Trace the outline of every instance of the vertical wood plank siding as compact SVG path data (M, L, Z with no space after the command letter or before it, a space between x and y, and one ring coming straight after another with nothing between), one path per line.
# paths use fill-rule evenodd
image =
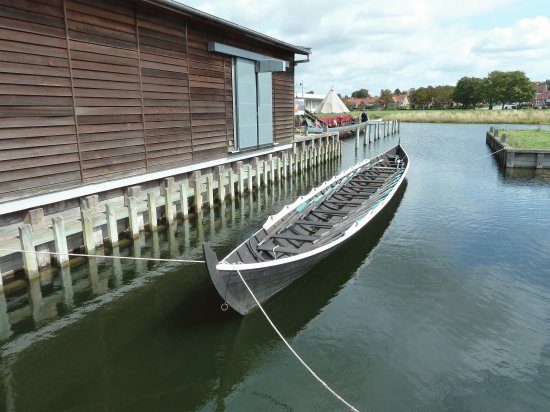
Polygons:
M208 159L226 157L233 138L232 57L206 51L208 41L217 41L290 61L293 57L291 52L259 46L227 29L148 5L126 1L85 0L0 0L0 201L33 194L40 194L92 183L176 167ZM292 65L287 71L273 74L273 107L274 141L285 144L292 137L294 69Z

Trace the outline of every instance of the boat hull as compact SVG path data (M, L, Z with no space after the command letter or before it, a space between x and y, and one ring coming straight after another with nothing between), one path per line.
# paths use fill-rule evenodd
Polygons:
M365 208L359 215L354 215L347 220L349 224L330 241L315 247L305 248L297 254L286 256L284 249L275 249L268 251L273 255L270 261L250 260L249 252L238 254L242 258L236 259L235 255L237 251L245 251L250 248L250 239L266 238L274 228L284 226L285 218L293 209L298 216L303 210L299 205L302 201L298 200L293 204L284 208L280 214L270 217L265 226L240 245L221 262L207 244L202 244L207 268L212 281L217 291L224 301L223 309L227 305L239 313L245 315L256 309L258 305L266 301L289 285L308 271L345 242L363 229L373 219L380 213L396 194L404 182L409 163L405 152L398 146L392 150L407 158L406 166L402 168L394 178L390 178L380 186L374 199L369 207ZM326 182L319 187L327 189L327 182L336 187L339 181L344 181L345 177L338 177ZM293 239L309 238L307 236L298 236ZM311 197L318 193L316 188L312 192ZM368 205L370 199L362 203ZM271 226L272 221L278 222ZM278 250L283 254L279 256ZM248 289L252 290L253 296Z

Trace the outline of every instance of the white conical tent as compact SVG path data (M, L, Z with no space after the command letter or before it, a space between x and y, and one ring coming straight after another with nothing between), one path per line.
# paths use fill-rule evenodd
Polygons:
M318 107L316 111L318 113L345 113L350 112L346 106L339 97L331 87L331 89L323 100Z

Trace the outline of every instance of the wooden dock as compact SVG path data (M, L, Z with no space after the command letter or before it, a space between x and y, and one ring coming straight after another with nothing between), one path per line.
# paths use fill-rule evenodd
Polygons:
M495 158L500 165L505 168L518 168L541 169L550 169L550 151L546 150L527 149L517 149L510 146L506 143L507 135L492 126L486 134L486 142L495 154Z
M265 156L265 159L253 158L246 164L242 161L234 162L231 167L220 166L203 171L196 171L187 175L163 179L158 187L144 190L139 185L126 188L124 198L102 202L98 193L82 199L80 208L67 212L46 216L40 207L29 211L22 222L14 226L12 235L0 239L0 271L4 277L11 277L17 270L24 269L29 280L39 278L39 269L51 265L51 256L44 254L23 253L11 251L31 250L56 252L54 259L61 268L68 263L68 250L84 250L89 255L105 243L117 246L121 233L135 239L145 230L155 231L160 223L172 225L178 216L184 219L192 212L202 213L203 208L213 208L216 204L254 191L304 172L308 169L341 156L339 135L332 133L296 143L293 150ZM0 279L0 290L3 283Z

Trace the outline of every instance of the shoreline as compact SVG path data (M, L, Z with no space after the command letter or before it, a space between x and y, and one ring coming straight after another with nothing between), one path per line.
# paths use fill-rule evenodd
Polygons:
M422 110L405 109L401 110L367 110L369 118L374 118L381 117L387 120L398 120L402 122L417 123L441 123L474 124L519 124L542 125L550 125L550 110L535 110L531 109L509 110L492 110L482 109L468 110L460 109L438 110ZM354 116L359 115L362 111L353 111Z

